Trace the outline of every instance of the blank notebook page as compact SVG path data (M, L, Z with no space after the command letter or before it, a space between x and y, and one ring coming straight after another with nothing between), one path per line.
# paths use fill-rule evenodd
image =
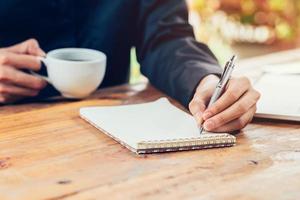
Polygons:
M192 138L199 137L199 130L193 117L172 105L166 98L162 98L156 101L148 103L132 105L120 106L94 107L89 107L80 109L80 115L90 120L99 127L106 132L117 138L133 148L137 148L137 143L144 141L166 140Z

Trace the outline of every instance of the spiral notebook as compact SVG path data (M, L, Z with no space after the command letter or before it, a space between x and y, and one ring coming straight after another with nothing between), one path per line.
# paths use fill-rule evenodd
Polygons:
M112 138L132 151L139 154L176 151L191 150L225 147L229 147L235 145L236 139L234 136L226 133L219 134L209 133L205 133L199 136L199 129L193 117L187 113L174 106L166 98L162 98L153 102L140 104L115 106L91 107L85 107L80 109L80 116L85 120L105 134Z

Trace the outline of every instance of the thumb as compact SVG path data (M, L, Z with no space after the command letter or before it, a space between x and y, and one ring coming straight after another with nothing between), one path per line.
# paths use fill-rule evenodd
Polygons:
M30 39L23 42L13 46L6 48L6 50L10 51L10 52L22 54L27 54L37 56L44 56L46 55L44 51L40 48L38 41L34 39Z
M46 55L44 51L40 48L39 44L36 40L32 39L33 40L29 40L27 44L28 46L27 45L28 51L27 49L28 54L31 54L32 55L44 57Z
M203 120L203 114L206 109L206 107L213 93L215 86L217 83L219 79L215 76L213 75L209 75L202 80L197 88L194 96L192 100L189 105L190 112L192 113L198 124L202 124Z
M202 124L203 120L203 118L202 116L204 112L206 109L206 97L201 94L198 92L196 92L194 96L189 105L189 109L192 114L197 122L198 124Z

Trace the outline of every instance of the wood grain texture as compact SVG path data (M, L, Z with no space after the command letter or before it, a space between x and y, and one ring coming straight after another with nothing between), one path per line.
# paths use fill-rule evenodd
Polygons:
M81 119L78 114L78 110L81 106L98 105L116 105L152 101L164 95L146 83L132 86L127 85L101 90L87 100L74 102L65 102L61 100L56 100L52 102L36 103L0 107L0 199L85 199L210 199L299 199L300 193L300 125L295 123L272 121L256 121L251 124L237 136L237 144L234 148L159 154L143 156L137 156Z

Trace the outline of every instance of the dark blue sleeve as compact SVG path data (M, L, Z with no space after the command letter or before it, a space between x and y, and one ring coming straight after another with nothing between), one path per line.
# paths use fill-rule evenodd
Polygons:
M192 27L188 24L188 14L186 4L184 0L140 0L139 15L137 28L139 36L136 43L138 59L141 64L141 70L144 75L148 77L151 83L156 87L177 100L187 107L192 97L197 86L202 78L209 74L221 74L221 69L214 55L205 44L200 43L195 40Z

